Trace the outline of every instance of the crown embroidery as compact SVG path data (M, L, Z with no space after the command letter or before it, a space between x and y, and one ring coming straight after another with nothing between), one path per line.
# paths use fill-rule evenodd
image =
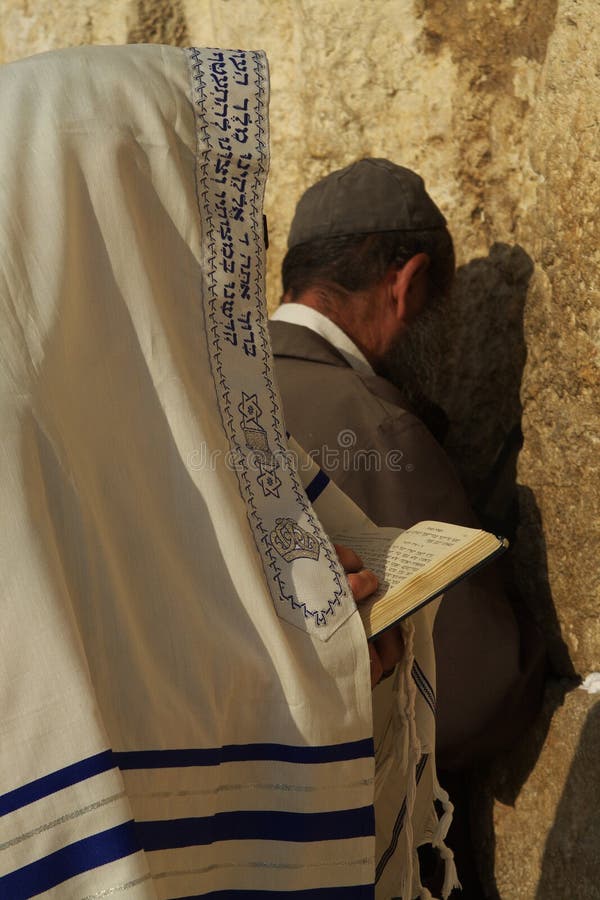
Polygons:
M303 529L292 518L277 518L275 527L269 535L271 545L280 556L288 563L299 558L307 558L317 561L320 553L320 542L312 535Z

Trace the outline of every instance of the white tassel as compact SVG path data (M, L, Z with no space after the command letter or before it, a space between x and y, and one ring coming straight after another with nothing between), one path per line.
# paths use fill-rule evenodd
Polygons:
M376 761L375 786L375 797L379 796L391 767L398 766L406 775L405 814L401 837L401 861L402 867L399 892L403 900L413 900L415 893L422 900L434 900L430 891L421 884L418 859L414 845L415 841L413 820L417 791L417 767L423 751L417 730L416 715L417 688L412 677L412 670L414 662L414 624L409 620L403 624L404 654L401 662L396 669L393 686L394 700L391 719L391 743ZM438 848L445 862L444 899L455 886L460 886L456 876L452 853L443 843L452 818L453 807L434 775L434 797L443 803L444 813L436 825L431 843Z
M431 841L432 845L438 849L444 862L444 879L442 893L443 900L447 900L452 890L461 886L457 873L452 850L446 846L445 839L452 820L454 808L447 793L439 783L436 775L434 781L434 798L442 803L443 813L438 823L437 829Z
M443 809L443 813L439 820L431 842L436 847L440 841L444 841L447 835L453 817L454 807L450 799L448 794L439 782L436 773L434 777L434 782L433 786L434 794L434 800L441 802Z
M404 661L401 665L397 666L393 684L394 700L392 707L393 751L394 759L404 772L408 764L409 748L409 731L407 715L408 697L406 686L407 676Z
M442 843L438 848L445 865L445 869L444 880L442 890L442 896L443 900L447 900L451 892L456 888L461 889L462 886L458 878L452 850Z
M415 713L416 697L416 687L412 678L412 669L414 661L414 625L409 620L403 626L404 652L400 682L402 687L399 697L402 701L399 705L403 727L402 742L402 751L403 761L407 775L406 804L402 838L404 847L403 859L404 863L401 882L401 894L404 900L412 900L413 894L414 856L415 856L413 818L417 790L416 769L421 753L421 745L417 733Z

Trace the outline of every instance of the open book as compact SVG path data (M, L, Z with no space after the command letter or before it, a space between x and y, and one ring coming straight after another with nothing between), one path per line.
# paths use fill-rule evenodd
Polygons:
M391 528L376 528L355 532L345 532L334 535L333 540L354 550L362 559L365 567L373 570L379 579L379 588L373 596L358 606L368 639L373 638L438 596L463 578L501 554L509 545L505 539L481 530L434 521L423 521L406 530Z

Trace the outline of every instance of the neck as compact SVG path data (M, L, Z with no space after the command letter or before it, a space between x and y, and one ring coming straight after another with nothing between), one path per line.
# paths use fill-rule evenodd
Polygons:
M377 369L380 355L377 351L377 316L373 315L374 309L368 315L367 303L369 299L360 295L340 291L339 293L320 288L307 290L294 302L307 306L319 312L327 317L347 335L364 355L373 368ZM285 297L284 302L289 302Z

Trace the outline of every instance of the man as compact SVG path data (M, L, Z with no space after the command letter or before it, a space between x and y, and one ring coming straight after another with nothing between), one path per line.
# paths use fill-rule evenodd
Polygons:
M408 527L419 520L436 519L477 527L476 519L447 456L429 429L431 408L423 401L410 364L426 355L435 366L435 346L430 343L454 274L453 244L443 216L418 175L385 159L363 159L320 180L302 196L295 212L283 266L283 303L272 318L271 335L288 430L378 525ZM505 747L532 714L540 680L521 669L519 628L496 572L488 569L450 590L440 605L434 632L437 662L437 754L440 768L460 769Z

